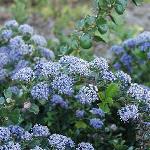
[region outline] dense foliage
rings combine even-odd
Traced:
[[[150,90],[147,88],[132,82],[130,76],[121,71],[115,72],[111,72],[106,59],[97,57],[89,62],[78,57],[66,55],[59,58],[59,60],[55,60],[55,56],[53,52],[46,48],[47,44],[46,40],[42,36],[34,34],[33,28],[27,24],[19,25],[15,20],[6,22],[1,31],[0,37],[1,41],[0,53],[3,58],[1,61],[1,74],[0,78],[1,84],[1,95],[0,102],[1,102],[0,113],[1,117],[0,122],[2,126],[0,134],[2,147],[19,147],[29,149],[31,149],[35,146],[40,146],[47,149],[51,147],[58,149],[64,149],[65,145],[72,147],[75,147],[74,143],[86,142],[92,143],[95,149],[114,148],[120,147],[125,149],[135,145],[135,147],[146,146],[147,140],[145,136],[137,145],[137,129],[143,135],[147,134],[146,126],[147,126],[149,110]],[[25,129],[18,135],[16,132],[20,131],[20,127],[14,125],[22,125]],[[62,134],[72,138],[72,140],[60,135],[57,134]],[[17,143],[12,143],[12,136],[15,138]],[[125,132],[129,132],[129,136],[125,137]],[[48,142],[42,142],[44,137]],[[44,127],[36,124],[48,125]],[[144,130],[142,130],[141,126],[145,126]],[[30,144],[28,144],[28,137],[30,140]],[[65,143],[58,142],[59,139]],[[87,145],[83,143],[81,147]],[[50,129],[51,134],[49,133],[48,128]],[[129,130],[130,123],[132,125]],[[87,149],[91,149],[89,145]],[[11,130],[10,125],[14,131]],[[130,134],[131,130],[133,134]],[[16,137],[13,136],[14,133]]]
[[[37,34],[31,26],[27,24],[20,24],[14,20],[7,21],[0,30],[0,125],[0,150],[61,150],[102,150],[106,149],[111,150],[146,150],[150,149],[150,118],[149,114],[150,110],[150,88],[142,85],[145,81],[135,68],[140,58],[145,59],[148,53],[149,47],[149,32],[145,32],[134,39],[130,39],[121,44],[111,48],[117,56],[114,61],[115,65],[124,54],[135,58],[132,65],[125,56],[122,63],[123,65],[116,71],[111,67],[105,58],[92,55],[90,49],[95,41],[104,41],[103,36],[109,29],[108,21],[116,22],[111,12],[116,11],[120,16],[125,10],[128,1],[124,0],[96,0],[96,12],[95,16],[88,16],[78,22],[77,29],[70,35],[69,39],[60,42],[59,44],[51,46],[43,36]],[[129,66],[133,71],[129,72],[133,78],[123,71],[129,71]],[[137,80],[136,75],[140,78],[140,82]],[[148,65],[144,67],[148,72]],[[50,50],[49,47],[53,47],[54,51]],[[129,65],[124,65],[124,63],[129,63]],[[133,0],[136,5],[137,1]],[[138,50],[142,48],[142,52]],[[148,63],[148,59],[144,62]]]

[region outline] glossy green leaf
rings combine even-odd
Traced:
[[[109,84],[106,90],[106,97],[112,98],[118,94],[119,88],[117,84],[116,83],[112,83],[110,84]]]
[[[79,129],[79,128],[83,128],[83,129],[87,128],[87,124],[85,122],[81,121],[77,121],[75,125],[75,127]]]

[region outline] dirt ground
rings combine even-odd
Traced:
[[[144,30],[150,31],[150,3],[146,3],[148,4],[144,4],[141,6],[132,8],[132,7],[128,9],[127,13],[126,14],[126,19],[128,23],[132,25],[132,24],[136,24],[144,28]]]

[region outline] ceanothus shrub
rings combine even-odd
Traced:
[[[63,135],[54,133],[55,134],[50,133],[49,128],[48,130],[47,126],[43,126],[39,124],[35,124],[32,128],[27,131],[27,130],[17,125],[11,125],[7,127],[0,127],[0,149],[3,150],[20,150],[24,149],[35,150],[44,150],[49,149],[53,150],[53,149],[57,150],[61,150],[72,149],[77,150],[81,149],[86,150],[84,149],[90,150],[94,150],[94,147],[89,143],[82,142],[77,145],[75,143],[72,139]]]
[[[150,32],[146,31],[144,32],[139,34],[137,37],[125,40],[121,44],[112,46],[111,49],[114,55],[114,59],[112,63],[113,67],[116,70],[122,70],[126,72],[131,75],[135,82],[141,83],[145,84],[144,83],[149,86],[150,84],[150,75],[149,77],[150,72],[149,68],[150,64]]]
[[[3,149],[13,149],[24,149],[29,146],[29,149],[39,149],[43,148],[47,149],[51,148],[57,150],[73,148],[86,150],[110,148],[114,148],[112,143],[114,139],[120,140],[126,140],[126,143],[121,145],[123,147],[127,147],[125,145],[138,147],[136,138],[137,130],[141,131],[141,127],[146,123],[149,122],[150,96],[150,92],[149,88],[132,82],[131,77],[122,71],[117,72],[113,72],[110,70],[106,59],[97,57],[90,61],[84,60],[78,57],[66,55],[62,56],[56,60],[54,57],[54,53],[47,48],[47,42],[42,36],[34,34],[33,28],[28,25],[20,25],[15,21],[8,21],[1,30],[0,33],[6,30],[11,30],[11,36],[1,36],[0,45],[0,53],[8,61],[0,63],[1,69],[0,80],[1,84],[0,89],[0,123],[2,127],[0,129],[0,143]],[[127,128],[133,124],[135,124],[130,128],[134,134],[130,135],[131,131]],[[124,131],[128,132],[129,137],[124,137]],[[74,147],[74,142],[79,143],[78,148]],[[116,132],[112,129],[112,125],[116,127]],[[29,145],[25,142],[21,141],[25,139],[25,141],[30,141]],[[130,143],[130,139],[135,139],[133,141],[134,145]],[[146,130],[142,130],[141,134],[145,134]],[[26,132],[23,132],[23,128],[28,129]],[[35,139],[31,140],[33,134]],[[4,142],[10,137],[7,143]],[[13,135],[14,141],[12,139],[11,133]],[[32,128],[31,132],[27,132]],[[120,134],[119,139],[118,138],[118,134]],[[45,147],[47,145],[50,147]]]

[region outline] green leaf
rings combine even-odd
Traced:
[[[118,14],[121,15],[123,14],[125,10],[123,6],[124,5],[118,4],[116,4],[115,9]]]
[[[132,0],[132,1],[136,6],[140,5],[143,1],[144,0]]]
[[[13,110],[9,115],[9,119],[14,123],[17,124],[21,122],[22,120],[21,116],[20,111],[19,109],[17,109]]]
[[[146,53],[142,52],[138,49],[134,49],[136,50],[132,51],[135,56],[142,59],[146,59],[147,56]]]
[[[116,12],[120,15],[122,15],[125,10],[125,9],[127,5],[127,0],[118,0],[115,6],[115,8]]]
[[[32,104],[29,110],[29,111],[35,113],[33,114],[38,114],[39,113],[39,109],[38,105],[37,105],[33,103]]]
[[[83,129],[87,128],[87,124],[85,122],[81,121],[77,121],[75,125],[75,127],[79,129],[79,128],[83,128]]]
[[[109,105],[112,105],[113,103],[113,99],[109,97],[108,98],[107,96],[106,101]]]
[[[95,17],[93,16],[87,16],[85,19],[86,24],[91,25],[95,22]]]
[[[108,27],[107,20],[101,17],[99,19],[98,17],[96,24],[97,22],[97,27],[99,32],[102,34],[106,33],[108,31]]]
[[[99,105],[98,103],[99,108],[101,108],[105,113],[109,113],[110,111],[109,106],[108,105],[104,103],[100,103]]]
[[[103,101],[105,98],[105,97],[104,93],[100,92],[98,94],[101,100]]]
[[[106,97],[109,98],[107,97],[112,98],[117,95],[117,94],[119,90],[119,88],[117,84],[116,83],[113,83],[109,84],[106,90]]]
[[[99,36],[94,36],[94,40],[98,42],[102,41],[102,42],[106,43],[106,41]]]
[[[5,98],[4,97],[0,97],[0,105],[3,105],[5,102]]]
[[[101,33],[97,30],[95,33],[95,37],[97,40],[102,41],[106,43],[109,41],[109,36],[108,32],[105,34],[99,34]]]
[[[83,19],[79,21],[76,23],[76,28],[78,29],[82,29],[85,25],[85,20]]]

